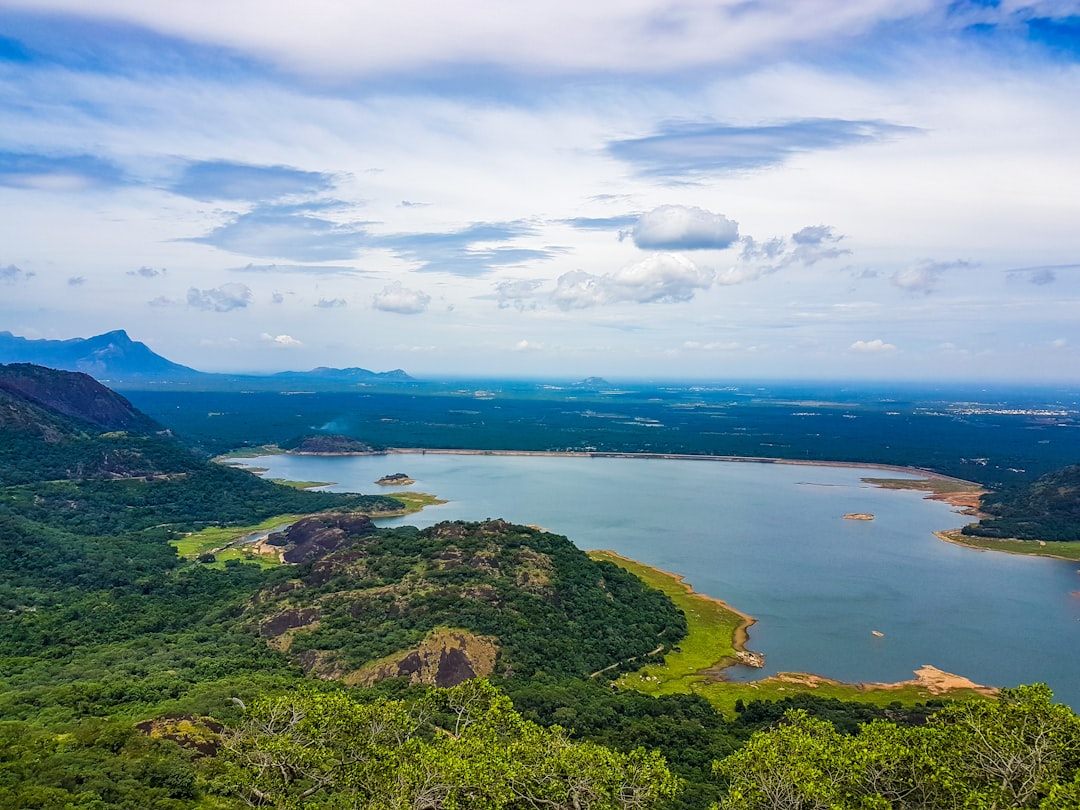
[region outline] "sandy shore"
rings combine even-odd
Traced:
[[[898,690],[908,687],[915,687],[924,689],[932,695],[946,695],[955,690],[971,690],[990,697],[998,695],[999,689],[978,684],[964,677],[943,671],[931,665],[924,665],[914,672],[915,678],[904,681],[890,683],[880,682],[866,682],[851,684],[806,673],[780,673],[762,680],[773,682],[796,684],[812,688],[824,685],[853,686],[861,690],[880,690],[885,691]]]

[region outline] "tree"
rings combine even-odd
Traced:
[[[561,727],[545,728],[520,718],[509,699],[484,680],[473,680],[449,689],[433,689],[416,702],[381,699],[364,705],[345,692],[300,691],[288,695],[261,698],[246,709],[242,723],[228,735],[222,750],[228,764],[222,786],[244,797],[253,806],[267,805],[284,810],[306,806],[346,807],[370,810],[438,810],[550,808],[554,810],[647,810],[675,793],[679,784],[659,754],[639,749],[624,755],[594,744],[573,742]]]
[[[789,711],[778,727],[754,735],[746,747],[714,765],[715,772],[728,780],[727,794],[719,806],[741,810],[869,810],[873,808],[978,808],[982,810],[1040,807],[1050,810],[1077,806],[1080,789],[1080,718],[1062,704],[1053,704],[1051,691],[1043,684],[1003,690],[998,700],[973,699],[948,705],[921,727],[902,727],[881,719],[860,727],[858,735],[841,735],[826,721],[814,719],[801,710]]]

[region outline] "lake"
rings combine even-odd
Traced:
[[[750,649],[766,654],[765,670],[731,669],[730,677],[749,680],[782,671],[802,671],[850,682],[907,680],[920,665],[929,664],[986,685],[1005,686],[1041,681],[1051,685],[1058,699],[1080,710],[1080,574],[1078,563],[973,550],[940,541],[931,532],[962,526],[969,518],[916,492],[881,489],[861,482],[863,477],[906,477],[879,469],[687,460],[418,454],[384,456],[325,457],[277,455],[245,460],[248,465],[267,468],[266,477],[335,482],[328,490],[373,493],[385,491],[372,482],[387,474],[402,472],[417,481],[406,489],[433,494],[450,502],[407,517],[380,521],[381,525],[407,524],[425,526],[444,520],[500,518],[565,535],[582,549],[607,549],[685,577],[697,591],[721,599],[758,619],[750,630]],[[872,513],[873,521],[844,520],[845,513]]]

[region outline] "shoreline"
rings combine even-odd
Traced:
[[[941,541],[976,551],[1002,553],[1025,557],[1038,557],[1077,563],[1077,558],[1049,552],[1052,541],[1019,540],[1014,538],[987,539],[991,542],[999,542],[1030,543],[1037,547],[1030,550],[1022,549],[1015,549],[980,545],[976,543],[962,540],[958,530],[942,530],[933,532]]]
[[[858,700],[859,696],[873,693],[889,695],[898,692],[917,692],[914,698],[946,697],[954,693],[966,694],[971,693],[991,697],[998,693],[999,688],[976,683],[965,677],[925,664],[913,671],[915,678],[893,682],[847,682],[803,672],[780,672],[756,680],[735,682],[725,679],[723,671],[733,666],[756,666],[741,658],[739,652],[764,665],[764,655],[747,649],[750,628],[756,621],[755,617],[733,607],[722,599],[698,592],[680,575],[608,550],[587,551],[590,557],[625,562],[628,570],[643,569],[674,582],[690,599],[709,602],[738,617],[741,621],[732,633],[731,646],[736,652],[735,657],[727,655],[704,667],[685,673],[670,672],[669,676],[656,681],[657,675],[649,674],[650,665],[636,671],[640,683],[626,683],[627,675],[619,680],[625,687],[651,693],[651,688],[642,689],[649,681],[656,682],[660,694],[670,691],[664,687],[676,686],[674,691],[700,694],[723,711],[739,696],[756,698],[760,689],[777,689],[776,700],[786,690],[803,688],[808,694],[822,690],[840,690],[842,699]],[[726,697],[721,697],[717,690],[724,690]]]
[[[971,484],[975,483],[922,468],[870,462],[855,462],[769,457],[671,453],[587,451],[550,451],[419,448],[386,448],[383,452],[359,453],[355,455],[383,455],[406,454],[518,456],[529,457],[608,458],[731,462],[825,467],[879,469]]]
[[[510,457],[612,458],[731,462],[838,468],[883,470],[977,486],[982,486],[977,483],[924,468],[873,462],[798,459],[794,458],[672,453],[596,451],[491,450],[463,448],[413,448],[389,447],[382,450],[322,453],[309,452],[281,451],[284,455],[337,457],[350,456],[424,455],[501,456]],[[257,452],[247,458],[273,454],[265,452]]]
[[[691,584],[685,581],[685,575],[672,572],[630,558],[608,549],[597,549],[585,552],[590,555],[599,554],[650,570],[658,574],[672,579],[689,597],[711,602],[740,618],[740,622],[733,633],[732,646],[737,652],[752,656],[762,655],[750,650],[745,646],[749,643],[749,628],[757,622],[756,618],[732,606],[722,599],[696,591]],[[722,669],[745,662],[737,660],[729,664],[717,668]],[[718,661],[714,665],[722,663]]]

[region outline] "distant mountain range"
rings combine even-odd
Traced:
[[[414,379],[400,369],[386,372],[375,372],[361,368],[342,369],[321,367],[306,371],[288,371],[270,375],[239,375],[206,373],[171,361],[154,352],[144,343],[132,340],[124,330],[118,330],[91,337],[66,340],[38,340],[17,336],[7,331],[0,331],[0,364],[31,363],[61,370],[82,372],[113,386],[129,387],[149,384],[172,383],[211,388],[243,386],[263,389],[277,387],[284,383],[326,387],[339,387],[371,382],[408,382]]]

